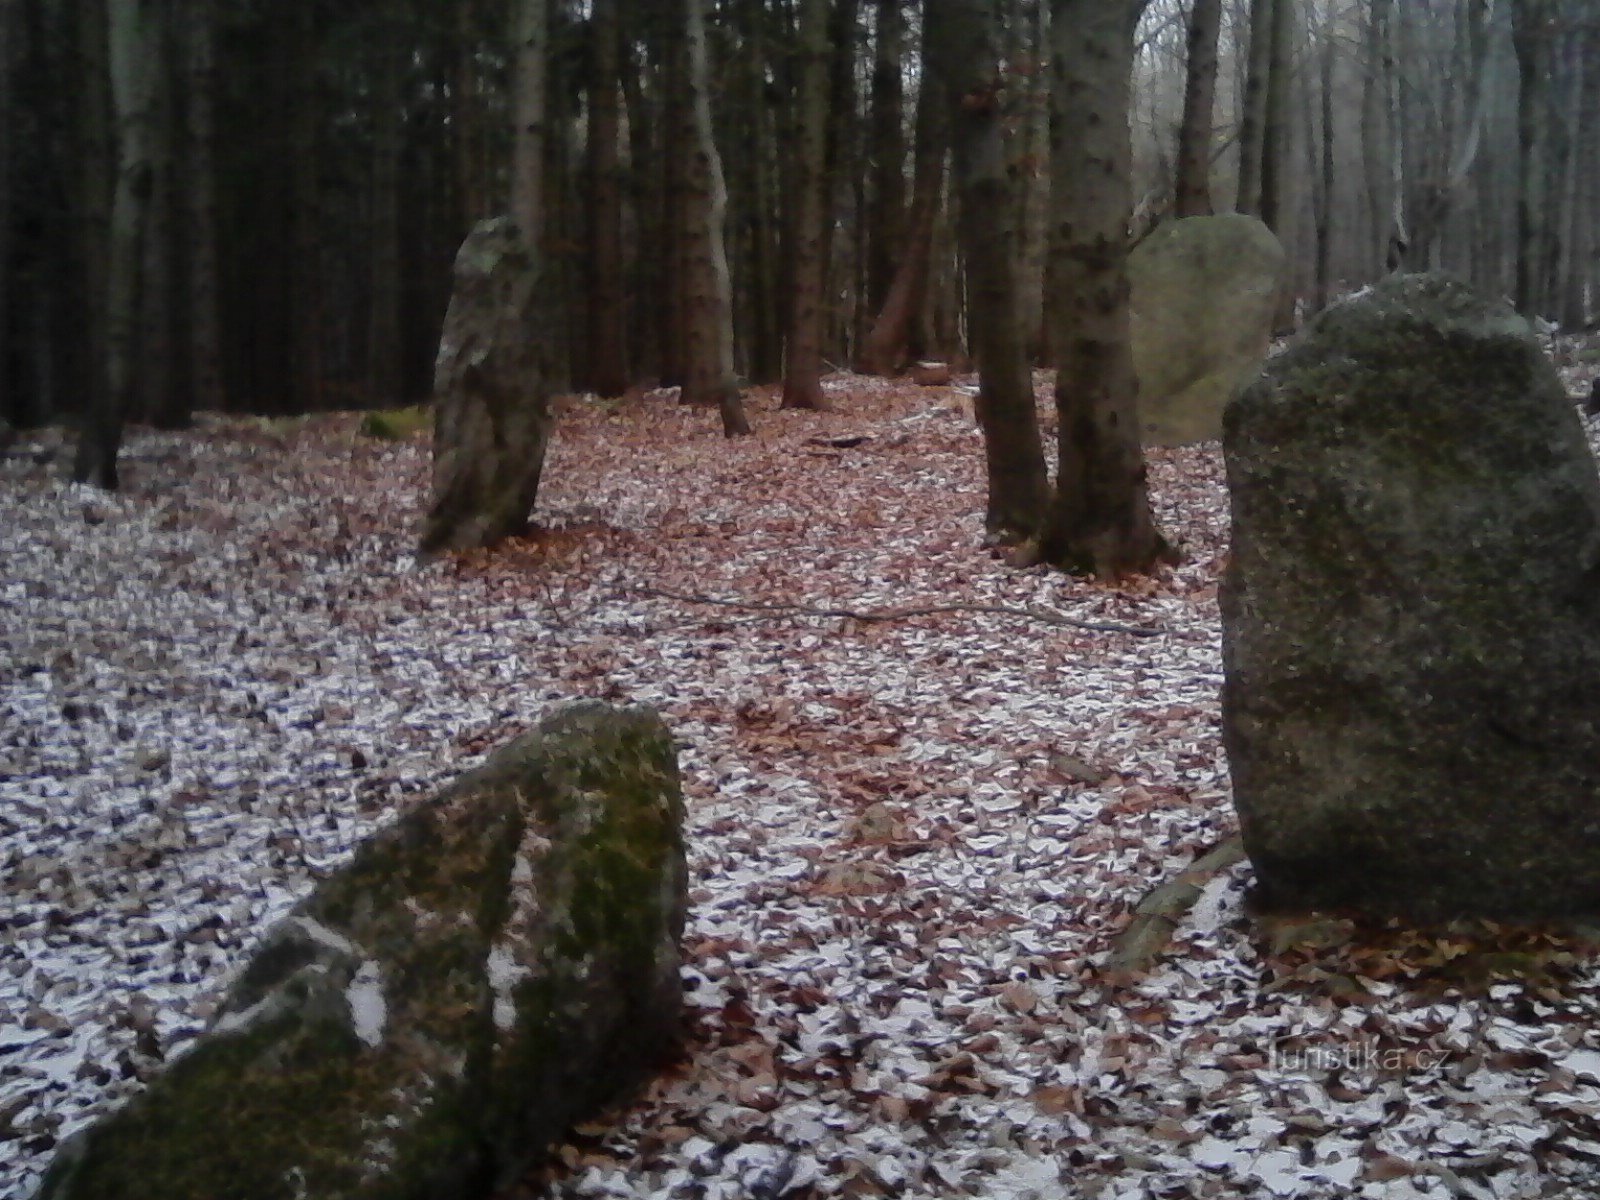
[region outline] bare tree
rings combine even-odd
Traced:
[[[1178,218],[1210,214],[1212,210],[1210,186],[1215,90],[1218,67],[1218,48],[1222,11],[1222,0],[1195,0],[1190,16],[1183,115],[1180,126],[1175,189],[1175,214]]]
[[[544,165],[547,135],[547,83],[549,44],[549,0],[515,0],[513,37],[514,59],[512,110],[513,131],[511,163],[510,214],[531,246],[537,250],[543,237]]]
[[[621,33],[617,0],[594,0],[590,24],[591,41],[587,154],[590,203],[589,212],[589,387],[600,396],[619,396],[627,389],[629,378],[625,329],[623,238],[622,170],[619,158],[619,104]]]
[[[791,409],[824,409],[826,405],[821,385],[822,298],[827,265],[823,227],[830,190],[828,166],[829,74],[829,0],[803,0],[800,10],[800,76],[798,137],[794,157],[795,209],[791,234],[791,295],[785,353],[785,369],[781,407]]]
[[[1127,264],[1131,161],[1128,118],[1134,23],[1141,5],[1124,0],[1052,0],[1052,267],[1047,301],[1057,363],[1058,461],[1056,494],[1040,549],[1044,560],[1069,570],[1113,578],[1150,571],[1171,552],[1152,521],[1137,413],[1137,383],[1132,363]]]
[[[150,125],[159,57],[154,53],[159,12],[153,0],[106,0],[110,73],[118,167],[112,211],[106,311],[105,382],[83,424],[72,473],[74,480],[114,491],[118,486],[117,459],[132,391],[139,318],[140,270],[150,197]]]
[[[215,44],[215,6],[212,0],[186,0],[182,25],[185,90],[185,157],[188,169],[182,192],[185,202],[188,281],[188,338],[189,382],[194,408],[202,410],[218,409],[223,403],[218,263],[218,205],[215,155],[217,71]]]
[[[751,433],[734,369],[730,276],[723,239],[727,195],[712,126],[703,0],[682,0],[685,31],[686,98],[683,149],[687,156],[683,216],[687,359],[683,395],[684,402],[713,404],[719,409],[725,437]]]

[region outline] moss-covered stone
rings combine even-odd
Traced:
[[[1223,410],[1237,389],[1251,378],[1267,353],[1285,270],[1285,253],[1273,233],[1258,219],[1236,213],[1171,221],[1161,226],[1135,248],[1129,258],[1131,325],[1135,370],[1139,380],[1139,415],[1143,440],[1152,445],[1180,445],[1219,438]]]
[[[417,405],[404,408],[375,411],[365,414],[360,424],[360,433],[365,436],[382,440],[405,440],[421,432],[431,429],[433,417],[432,407],[428,405]]]
[[[1329,309],[1228,408],[1223,432],[1233,521],[1232,557],[1224,588],[1224,732],[1245,841],[1267,904],[1290,909],[1345,908],[1431,919],[1468,915],[1535,917],[1600,911],[1600,483],[1577,416],[1528,325],[1508,307],[1443,277],[1397,278]]]
[[[63,1150],[42,1191],[45,1198],[240,1200],[344,1197],[379,1200],[477,1196],[518,1173],[571,1123],[626,1091],[676,1046],[681,995],[678,971],[686,887],[676,760],[666,727],[650,711],[584,704],[564,709],[368,843],[267,939],[233,986],[213,1029],[147,1092]]]

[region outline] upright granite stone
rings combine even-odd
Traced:
[[[1133,352],[1139,384],[1139,411],[1143,441],[1148,445],[1179,445],[1219,438],[1223,410],[1235,391],[1254,375],[1267,353],[1286,262],[1284,251],[1273,233],[1257,218],[1236,214],[1184,218],[1164,224],[1136,247],[1129,259]]]
[[[511,220],[499,218],[478,223],[461,246],[454,265],[453,292],[443,327],[435,368],[434,399],[434,452],[432,496],[421,539],[423,553],[484,547],[525,531],[536,498],[552,424],[549,403],[547,308],[539,262]]]
[[[144,1093],[64,1146],[43,1185],[44,1200],[469,1200],[515,1178],[572,1123],[626,1093],[677,1047],[681,1004],[679,940],[685,916],[686,874],[681,834],[682,806],[672,738],[651,710],[580,703],[560,711],[370,841],[266,939],[231,990],[212,1029]]]
[[[1511,308],[1444,277],[1395,278],[1326,310],[1226,411],[1224,446],[1233,517],[1233,548],[1223,588],[1224,734],[1244,838],[1267,906],[1286,909],[1345,908],[1424,919],[1471,915],[1524,918],[1600,913],[1600,480],[1573,406],[1526,323]]]

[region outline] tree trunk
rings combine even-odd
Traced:
[[[1032,76],[1027,85],[1019,135],[1021,139],[1018,242],[1019,268],[1019,319],[1031,362],[1047,362],[1049,357],[1044,330],[1044,286],[1049,194],[1049,86],[1043,65],[1048,35],[1048,5],[1045,0],[1029,0],[1023,11],[1028,18]]]
[[[1283,174],[1288,163],[1291,136],[1290,114],[1293,13],[1290,0],[1272,0],[1270,59],[1267,69],[1264,132],[1262,137],[1258,211],[1262,220],[1286,246],[1291,244],[1285,225],[1288,213],[1283,196]]]
[[[1389,202],[1387,196],[1391,183],[1388,148],[1389,128],[1389,94],[1393,87],[1389,24],[1392,0],[1369,0],[1364,40],[1364,58],[1365,76],[1363,86],[1361,128],[1367,221],[1370,238],[1370,270],[1375,274],[1383,272],[1389,242]]]
[[[465,232],[486,215],[486,189],[478,61],[480,36],[478,0],[456,0],[453,85],[451,95],[452,148],[459,219]]]
[[[155,59],[147,66],[152,76],[151,118],[149,122],[150,194],[140,279],[140,324],[135,399],[132,410],[144,420],[168,430],[187,427],[191,417],[188,399],[178,391],[175,367],[174,312],[176,228],[176,108],[172,71],[172,41],[175,23],[174,0],[158,0],[151,10],[150,50]]]
[[[1328,304],[1330,296],[1336,204],[1335,190],[1336,172],[1334,101],[1335,68],[1337,42],[1331,20],[1324,20],[1320,52],[1320,96],[1321,146],[1319,168],[1320,188],[1320,206],[1317,213],[1316,238],[1315,304],[1319,311]]]
[[[730,278],[724,244],[726,192],[711,119],[703,0],[682,0],[685,27],[686,73],[685,131],[682,141],[688,156],[685,169],[684,236],[686,279],[687,364],[682,398],[688,403],[716,404],[721,415],[725,437],[751,433],[734,369]]]
[[[288,58],[289,198],[289,363],[293,385],[287,412],[313,412],[321,407],[322,368],[321,363],[322,306],[320,261],[321,202],[318,173],[318,75],[315,63],[319,46],[315,7],[309,4],[286,6],[286,19],[290,22],[291,42]]]
[[[905,25],[901,0],[878,0],[871,86],[871,165],[866,302],[870,313],[882,312],[894,277],[902,241],[905,202],[902,64]]]
[[[139,317],[141,256],[151,190],[150,127],[154,87],[157,5],[150,0],[106,0],[110,73],[118,168],[112,209],[107,283],[105,381],[95,408],[88,413],[79,439],[73,471],[73,480],[113,491],[118,487],[117,458],[134,383]]]
[[[215,131],[215,106],[217,91],[214,0],[186,0],[183,25],[186,92],[186,156],[188,169],[184,187],[188,276],[189,383],[193,406],[199,410],[217,410],[223,408],[218,263],[218,215]]]
[[[549,0],[515,0],[513,38],[515,54],[512,93],[512,115],[513,127],[509,211],[536,254],[540,253],[543,231],[544,176],[547,130],[547,93]]]
[[[803,0],[800,12],[800,53],[801,67],[798,135],[795,150],[795,214],[790,241],[792,253],[790,318],[785,350],[785,369],[781,408],[822,410],[827,407],[821,386],[822,299],[827,265],[823,251],[823,227],[831,184],[827,167],[827,143],[829,108],[829,0]]]
[[[928,0],[950,10],[938,27],[948,40],[933,48],[929,74],[946,82],[952,114],[953,176],[960,201],[959,233],[966,266],[968,322],[980,378],[977,413],[984,437],[988,483],[986,530],[1003,541],[1022,541],[1038,533],[1049,508],[1048,478],[1035,412],[1035,400],[1024,327],[1018,323],[1016,196],[1007,168],[993,0]]]
[[[935,227],[939,213],[948,136],[947,109],[938,86],[930,81],[925,70],[920,81],[917,101],[912,200],[899,262],[882,308],[864,345],[858,368],[866,374],[892,375],[906,362],[908,353],[923,349],[913,343],[913,323],[920,321],[926,293]],[[923,58],[930,44],[937,44],[942,8],[937,3],[923,13]]]
[[[370,248],[370,300],[367,366],[369,402],[380,408],[394,407],[402,403],[400,172],[404,115],[403,72],[407,46],[397,6],[392,3],[383,5],[377,13],[371,110],[372,130]]]
[[[595,0],[590,21],[591,46],[590,109],[587,149],[590,203],[589,328],[588,342],[589,388],[601,397],[621,396],[629,384],[625,329],[622,232],[622,177],[619,150],[619,71],[621,37],[616,0]]]
[[[663,98],[662,126],[661,243],[662,279],[658,290],[658,330],[660,337],[660,385],[667,388],[685,383],[688,357],[687,291],[689,268],[685,238],[688,226],[687,171],[693,154],[694,123],[689,108],[688,64],[684,17],[679,0],[658,16],[662,23],[659,35],[659,74]]]
[[[1546,71],[1549,0],[1512,0],[1511,11],[1514,49],[1518,67],[1518,158],[1520,186],[1517,201],[1517,244],[1514,300],[1519,311],[1529,316],[1537,315],[1545,297],[1543,265],[1546,261],[1549,219],[1545,169],[1546,118],[1549,105]]]
[[[10,328],[12,279],[11,258],[13,207],[12,131],[15,121],[13,83],[17,23],[20,12],[20,0],[0,0],[0,421],[22,414],[19,426],[32,424],[17,398],[20,392],[16,386],[11,364],[12,337]]]
[[[1272,59],[1273,22],[1278,0],[1251,0],[1249,46],[1241,128],[1239,137],[1240,151],[1236,211],[1260,216],[1262,168],[1267,151],[1268,91]]]
[[[1212,214],[1210,183],[1215,88],[1218,66],[1218,45],[1222,12],[1222,0],[1195,0],[1190,17],[1183,111],[1179,133],[1174,209],[1177,218]]]
[[[1052,271],[1048,303],[1058,370],[1055,397],[1059,420],[1057,490],[1040,548],[1044,560],[1072,571],[1113,578],[1149,571],[1170,554],[1151,517],[1137,411],[1137,383],[1132,362],[1127,264],[1129,215],[1131,208],[1129,111],[1134,22],[1138,6],[1126,0],[1052,0]]]
[[[107,379],[109,274],[112,209],[118,159],[114,112],[110,92],[107,0],[78,0],[76,14],[80,78],[77,139],[81,149],[75,192],[82,261],[80,283],[85,308],[84,323],[87,362],[79,363],[81,391],[79,416],[111,411],[111,401],[105,394]]]

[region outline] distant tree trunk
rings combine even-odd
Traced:
[[[858,367],[867,374],[890,375],[899,369],[910,353],[923,349],[913,344],[913,325],[921,315],[929,275],[933,239],[939,211],[948,138],[946,106],[938,86],[922,74],[917,101],[912,200],[898,265],[882,307],[864,346]],[[942,8],[936,4],[923,13],[923,56],[940,36],[936,23],[942,19]]]
[[[291,34],[288,68],[289,198],[289,354],[292,388],[288,412],[307,412],[321,408],[322,367],[321,363],[322,301],[320,286],[321,206],[318,171],[318,77],[316,66],[319,43],[315,6],[308,4],[285,6]]]
[[[13,89],[15,33],[20,9],[19,0],[0,0],[0,422],[22,412],[11,364],[10,300],[12,288],[11,257],[13,209],[12,130],[16,118],[13,107]],[[32,424],[25,419],[18,424]]]
[[[1596,183],[1600,176],[1600,102],[1600,63],[1595,56],[1600,53],[1600,25],[1582,34],[1573,93],[1574,105],[1569,118],[1574,125],[1570,161],[1570,202],[1567,220],[1567,235],[1560,286],[1561,324],[1566,330],[1582,330],[1589,320],[1586,267],[1598,247],[1594,226],[1600,215],[1595,203]]]
[[[1361,127],[1367,221],[1370,238],[1370,269],[1375,274],[1383,272],[1389,242],[1389,191],[1391,184],[1388,145],[1390,101],[1389,94],[1394,87],[1389,26],[1392,0],[1370,0],[1364,35],[1364,59],[1365,75],[1362,98]]]
[[[1035,412],[1035,401],[1025,330],[1018,321],[1016,195],[1007,168],[993,0],[927,0],[950,10],[939,27],[948,40],[933,49],[929,76],[945,80],[952,112],[953,177],[960,200],[959,234],[966,267],[968,322],[981,381],[976,410],[984,436],[988,482],[986,530],[1003,541],[1022,541],[1039,532],[1049,508],[1048,478]]]
[[[134,383],[133,376],[137,352],[142,244],[147,224],[151,185],[150,126],[155,86],[157,7],[151,0],[106,0],[112,102],[115,118],[118,169],[112,209],[108,282],[105,383],[94,408],[86,415],[73,468],[73,480],[113,491],[118,487],[117,458]]]
[[[77,57],[80,71],[77,140],[80,150],[75,191],[81,258],[80,290],[84,301],[84,328],[88,362],[76,364],[80,371],[80,417],[111,411],[111,401],[105,393],[107,381],[109,276],[112,210],[118,159],[114,112],[111,98],[108,35],[109,22],[106,0],[76,0]]]
[[[479,77],[479,0],[456,0],[453,86],[451,92],[452,147],[454,162],[458,211],[463,232],[485,216],[487,206]]]
[[[1316,216],[1316,305],[1318,310],[1326,306],[1330,298],[1333,238],[1335,222],[1335,175],[1336,167],[1334,105],[1334,90],[1337,41],[1330,21],[1324,21],[1320,51],[1320,94],[1321,146],[1319,166],[1319,204]]]
[[[1134,24],[1139,6],[1126,0],[1052,0],[1052,270],[1048,305],[1058,368],[1055,398],[1059,421],[1057,490],[1040,548],[1044,560],[1068,570],[1112,578],[1149,571],[1170,554],[1151,517],[1137,409],[1137,384],[1132,361],[1127,265],[1128,223],[1131,207],[1129,109]]]
[[[178,202],[176,172],[177,111],[174,90],[172,44],[176,17],[174,0],[158,0],[153,8],[150,51],[156,58],[148,67],[153,77],[149,128],[150,196],[140,279],[140,323],[134,411],[150,423],[169,429],[185,428],[191,420],[189,400],[178,388],[175,370],[174,306],[177,209]]]
[[[773,159],[777,140],[773,130],[774,118],[767,77],[768,62],[765,0],[746,0],[747,47],[744,63],[748,105],[744,151],[750,178],[750,209],[748,213],[749,275],[752,300],[747,318],[749,325],[748,368],[751,383],[768,384],[783,378],[783,328],[780,320],[779,277],[778,197]]]
[[[1048,35],[1048,5],[1045,0],[1028,0],[1022,11],[1028,27],[1031,77],[1026,88],[1021,118],[1020,145],[1021,184],[1018,198],[1019,318],[1031,362],[1045,362],[1049,357],[1044,331],[1044,285],[1049,193],[1049,87],[1043,64]]]
[[[663,97],[662,131],[661,242],[662,280],[657,292],[658,314],[657,325],[660,338],[660,385],[667,388],[685,383],[688,357],[687,285],[690,274],[685,236],[688,225],[687,174],[693,151],[694,122],[689,111],[688,57],[681,0],[676,0],[660,17],[662,23],[659,39],[659,74]]]
[[[621,396],[629,384],[625,330],[622,231],[622,176],[619,151],[619,70],[621,42],[617,0],[594,0],[590,24],[591,46],[589,92],[590,102],[587,144],[590,248],[589,277],[589,388],[601,397]]]
[[[1222,12],[1222,0],[1195,0],[1190,17],[1183,114],[1179,134],[1174,210],[1177,218],[1212,214],[1210,179],[1213,132],[1215,87],[1218,67],[1218,45]]]
[[[217,90],[214,0],[186,0],[184,11],[187,176],[184,187],[188,274],[189,332],[188,348],[190,385],[193,406],[200,411],[223,408],[221,373],[221,337],[219,301],[215,102]]]
[[[543,236],[544,171],[547,133],[547,87],[549,24],[549,0],[515,0],[513,38],[515,53],[512,92],[512,113],[513,129],[510,198],[510,213],[537,255]]]
[[[714,404],[719,408],[725,436],[750,434],[734,366],[730,277],[724,244],[726,192],[711,119],[703,0],[682,0],[686,51],[686,127],[682,145],[688,156],[685,173],[684,236],[686,279],[687,366],[683,392],[684,402]]]
[[[406,45],[396,4],[381,5],[377,13],[371,111],[372,129],[371,156],[370,278],[371,294],[367,361],[368,391],[371,402],[381,408],[401,404],[402,384],[400,203],[402,140],[404,116],[403,75]]]
[[[1267,69],[1264,129],[1261,148],[1258,212],[1262,220],[1286,245],[1290,244],[1285,227],[1287,212],[1283,196],[1283,174],[1288,162],[1291,133],[1290,126],[1291,70],[1293,50],[1293,9],[1289,0],[1273,0],[1270,24],[1270,57]]]
[[[829,92],[829,0],[802,0],[800,15],[800,74],[798,135],[794,153],[795,212],[790,242],[792,251],[790,319],[785,349],[785,370],[781,407],[787,409],[824,409],[826,405],[821,385],[822,298],[827,264],[823,252],[823,225],[830,188],[827,160]]]
[[[1272,59],[1273,19],[1278,0],[1251,0],[1248,57],[1241,129],[1239,138],[1240,150],[1236,210],[1241,213],[1261,215],[1261,173],[1267,148],[1268,90]]]
[[[866,303],[870,314],[881,312],[891,287],[902,240],[905,202],[902,64],[904,23],[901,0],[878,0],[871,86],[871,132]]]
[[[1548,0],[1512,0],[1511,13],[1514,49],[1518,67],[1519,91],[1518,108],[1519,190],[1517,204],[1517,245],[1514,302],[1524,315],[1537,315],[1545,298],[1544,266],[1549,235],[1549,219],[1545,169],[1548,99],[1546,67],[1548,30],[1551,14]]]

